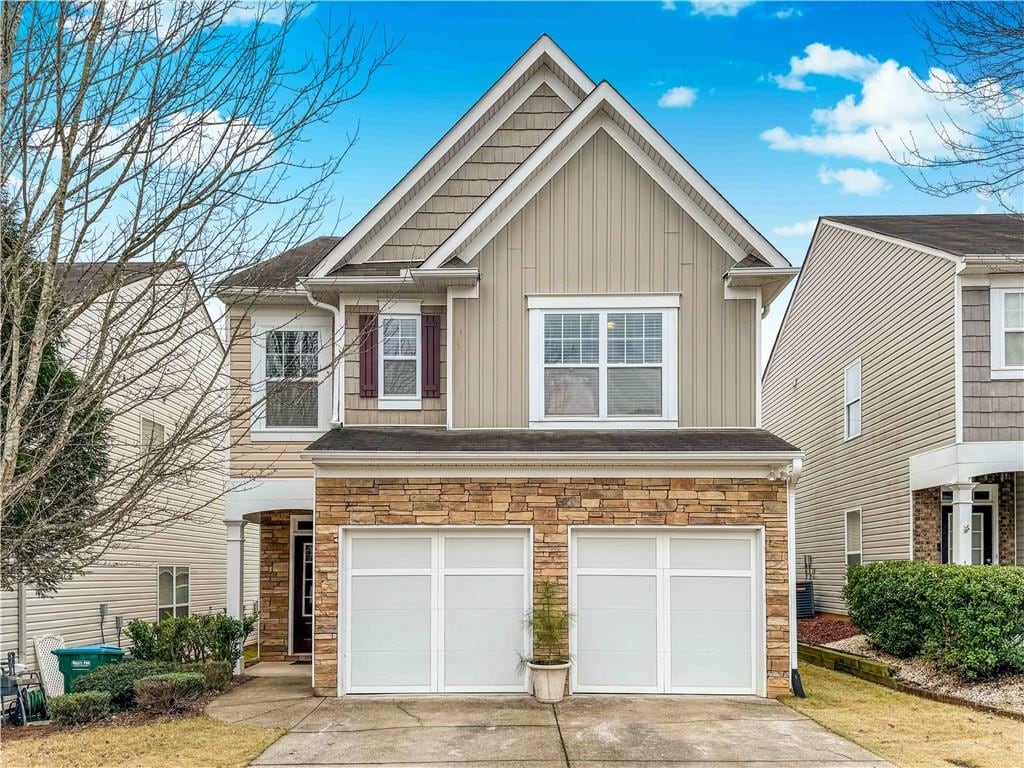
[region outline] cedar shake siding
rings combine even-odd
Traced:
[[[317,693],[335,696],[339,680],[338,647],[339,534],[341,526],[378,525],[394,526],[499,525],[530,525],[533,530],[533,584],[552,579],[560,585],[562,599],[567,601],[569,526],[646,526],[729,525],[764,526],[765,535],[765,594],[767,625],[767,695],[778,696],[790,692],[786,482],[751,479],[497,479],[357,479],[319,478],[316,487],[315,596],[314,674]]]
[[[814,558],[816,600],[820,609],[846,611],[841,592],[845,578],[845,510],[862,509],[863,561],[910,558],[919,544],[912,540],[912,508],[908,456],[955,443],[955,341],[954,262],[940,257],[832,226],[821,221],[763,379],[764,427],[806,451],[801,479],[796,491],[797,563],[807,554]],[[854,439],[844,440],[844,368],[858,358],[861,362],[862,432]]]
[[[963,287],[962,292],[963,320],[963,438],[965,442],[1003,441],[1007,440],[1024,441],[1024,379],[991,379],[990,292],[989,287]]]

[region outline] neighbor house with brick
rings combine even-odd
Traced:
[[[230,306],[230,355],[237,423],[232,435],[225,520],[229,533],[229,593],[241,602],[244,541],[259,524],[262,660],[312,660],[313,687],[322,694],[528,692],[529,681],[518,661],[532,646],[523,619],[541,582],[555,582],[557,595],[576,617],[564,642],[573,659],[571,692],[784,694],[794,668],[792,497],[802,458],[796,446],[760,428],[761,316],[797,271],[607,83],[594,84],[546,35],[534,44],[375,207],[344,236],[321,236],[223,281],[217,295]]]
[[[805,450],[804,475],[796,498],[798,563],[810,560],[818,608],[845,613],[842,590],[848,565],[876,560],[909,559],[970,565],[1024,564],[1024,216],[1004,214],[910,216],[843,216],[820,218],[764,376],[764,425]]]

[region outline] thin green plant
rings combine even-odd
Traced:
[[[569,628],[575,617],[566,609],[564,599],[556,582],[545,580],[537,584],[532,611],[525,617],[525,624],[533,636],[533,655],[521,657],[521,663],[549,666],[561,665],[572,661],[572,655],[565,652]]]

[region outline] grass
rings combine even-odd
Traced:
[[[5,768],[168,768],[172,766],[194,766],[198,768],[239,768],[246,765],[283,734],[283,730],[258,728],[225,723],[202,716],[198,716],[141,725],[87,728],[13,740],[3,745],[0,761]]]
[[[931,701],[873,684],[846,674],[810,665],[802,665],[800,669],[807,698],[786,697],[784,702],[832,731],[853,741],[902,768],[1018,768],[1024,764],[1024,723],[959,706]]]

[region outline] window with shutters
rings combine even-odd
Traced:
[[[862,412],[861,403],[862,399],[861,392],[861,361],[858,359],[849,364],[844,371],[844,437],[848,440],[861,435],[861,424]]]
[[[421,348],[420,337],[421,315],[380,314],[378,318],[379,385],[378,408],[419,408],[421,396]]]
[[[587,308],[584,297],[573,297],[564,308],[542,306],[552,302],[554,297],[531,298],[531,424],[546,427],[579,427],[591,422],[603,425],[633,428],[675,426],[676,408],[675,331],[678,311],[676,307],[648,306],[659,297],[638,297],[637,306],[629,307],[628,297],[586,297],[595,303]]]

